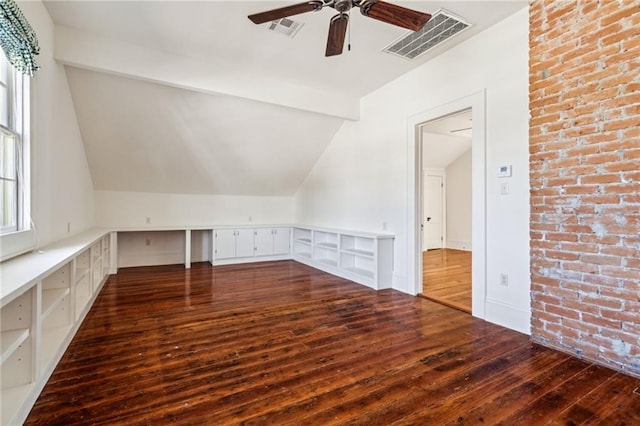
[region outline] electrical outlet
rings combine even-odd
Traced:
[[[382,229],[386,231],[387,229],[387,222],[385,221],[383,222],[382,223]]]
[[[152,245],[151,244],[151,243],[150,239],[146,239],[145,241],[145,245],[148,246]]]
[[[70,233],[71,229],[71,223],[69,222],[67,222],[67,233]]]
[[[504,287],[508,287],[509,283],[509,279],[508,274],[504,273],[501,273],[500,276],[500,285]]]
[[[252,216],[249,216],[248,219],[249,222],[252,222]]]
[[[146,217],[146,224],[150,224],[151,223],[151,219],[150,217]]]

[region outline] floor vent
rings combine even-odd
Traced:
[[[270,23],[267,28],[268,30],[277,32],[285,35],[291,38],[293,38],[303,26],[303,23],[297,22],[287,18],[283,18]]]
[[[464,21],[460,18],[447,11],[439,10],[432,17],[422,29],[416,32],[410,31],[383,49],[383,51],[408,59],[413,59],[421,55],[431,49],[463,31],[472,25]]]

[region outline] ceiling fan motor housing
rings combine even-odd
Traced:
[[[347,12],[353,7],[353,3],[352,0],[336,0],[333,6],[338,12],[344,13]]]

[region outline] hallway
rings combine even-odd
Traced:
[[[471,266],[472,252],[450,249],[437,249],[423,252],[423,287],[422,296],[442,304],[470,313],[472,305],[471,278]]]

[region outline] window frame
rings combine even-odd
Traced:
[[[0,82],[1,89],[7,89],[7,125],[0,123],[1,138],[6,136],[14,138],[15,172],[15,201],[16,205],[15,218],[15,223],[8,226],[0,226],[0,262],[7,259],[31,250],[36,247],[35,233],[32,227],[30,211],[31,211],[30,164],[30,122],[31,102],[30,77],[19,72],[3,57],[0,61],[0,66],[6,67],[7,83]],[[3,177],[0,182],[11,180]]]

